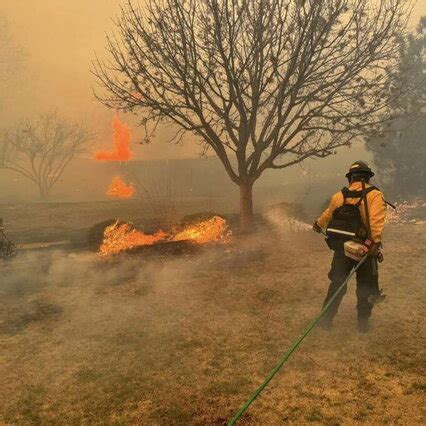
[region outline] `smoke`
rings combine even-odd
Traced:
[[[21,252],[13,261],[1,263],[0,298],[0,337],[4,350],[0,372],[0,393],[1,409],[6,423],[36,423],[36,418],[55,423],[95,423],[103,422],[168,424],[181,423],[213,424],[217,415],[227,416],[267,373],[282,353],[318,312],[327,287],[327,251],[320,238],[312,232],[289,232],[278,235],[265,226],[258,234],[223,245],[197,246],[192,254],[175,255],[146,252],[102,258],[93,253],[43,250]],[[336,370],[350,375],[338,386],[358,389],[357,370],[345,370],[345,362],[356,363],[371,351],[372,355],[363,367],[373,369],[381,377],[384,361],[386,370],[394,367],[395,357],[382,358],[391,339],[399,339],[392,344],[394,348],[406,347],[410,354],[401,371],[422,365],[414,334],[418,332],[423,307],[418,296],[422,282],[416,278],[418,269],[406,268],[409,277],[390,273],[401,274],[401,266],[395,261],[400,248],[414,256],[417,252],[407,236],[391,248],[388,266],[391,270],[383,275],[387,289],[395,279],[415,284],[411,287],[394,285],[390,309],[375,312],[376,326],[373,336],[360,337],[352,333],[356,322],[354,293],[349,291],[341,308],[334,333],[307,341],[289,372],[298,386],[315,377],[319,402],[325,386],[335,386],[323,373],[332,360]],[[402,320],[407,309],[414,314],[411,322]],[[279,400],[285,392],[280,388],[273,396],[273,401]],[[294,401],[301,399],[296,386]],[[395,317],[399,328],[395,334]],[[269,412],[260,406],[261,413]]]
[[[102,0],[62,2],[55,0],[45,0],[41,2],[25,3],[25,7],[18,1],[2,2],[0,16],[8,21],[11,40],[25,52],[24,64],[15,72],[26,71],[24,84],[11,84],[7,94],[2,92],[3,105],[1,112],[0,127],[9,127],[38,111],[56,109],[66,117],[85,124],[96,133],[96,147],[103,150],[111,141],[110,123],[112,112],[94,99],[92,92],[94,81],[90,71],[95,52],[102,59],[106,49],[105,33],[110,33],[114,25],[111,19],[120,12],[120,3],[115,0]],[[111,175],[100,167],[94,169],[89,159],[90,153],[85,153],[86,162],[80,158],[73,161],[55,190],[54,197],[58,200],[86,200],[90,198],[103,199]],[[194,158],[199,155],[199,146],[190,140],[184,144],[167,144],[175,131],[172,127],[161,126],[156,134],[155,143],[144,145],[134,144],[134,158],[148,160]],[[356,158],[364,158],[367,154],[362,147],[340,152],[335,156],[320,162],[307,162],[307,166],[312,169],[313,197],[318,191],[316,182],[324,177],[337,180],[336,175]],[[18,201],[37,200],[37,188],[33,188],[27,181],[14,174],[0,171],[0,199]],[[301,181],[296,168],[285,171],[275,171],[262,177],[262,187],[258,193],[265,192],[265,186],[289,199],[291,188],[282,186],[283,182],[292,185]],[[235,195],[228,189],[225,195],[225,185],[216,176],[214,169],[193,177],[194,185],[204,181],[203,192],[208,193],[218,188],[225,199]],[[140,142],[143,133],[135,126],[138,119],[127,115],[125,119],[131,126],[135,142]],[[419,1],[411,18],[412,26],[417,24],[422,10]],[[209,175],[215,177],[212,185],[208,180]],[[3,59],[12,62],[13,57],[9,55]],[[225,173],[222,169],[225,183],[229,183]],[[303,192],[305,187],[296,189]]]
[[[149,310],[151,301],[160,294],[167,294],[166,300],[173,302],[173,293],[180,290],[171,288],[173,283],[191,280],[201,264],[206,268],[219,259],[222,248],[204,251],[200,247],[200,254],[193,256],[153,256],[148,253],[135,255],[121,255],[104,259],[94,253],[84,252],[74,253],[63,251],[34,251],[22,252],[15,258],[2,264],[2,280],[0,290],[0,297],[3,301],[0,313],[0,334],[14,335],[30,327],[46,323],[56,330],[68,327],[72,323],[73,333],[90,333],[99,328],[99,324],[106,321],[109,325],[133,321],[133,315],[142,309]]]
[[[193,245],[192,249],[179,255],[148,249],[136,254],[121,254],[104,258],[92,252],[72,252],[57,250],[21,251],[16,258],[2,264],[2,279],[0,289],[0,297],[3,302],[0,312],[0,334],[13,334],[24,331],[28,327],[44,323],[49,324],[55,329],[65,327],[72,323],[75,329],[81,324],[83,334],[103,321],[110,325],[134,320],[134,316],[142,309],[148,311],[156,308],[158,315],[158,300],[163,300],[164,305],[159,311],[166,314],[178,300],[174,297],[179,293],[188,291],[187,282],[197,281],[197,276],[228,268],[232,270],[262,260],[270,244],[266,237],[253,236],[241,241],[230,240],[229,244],[205,245]]]
[[[2,378],[0,390],[1,410],[12,423],[23,412],[60,422],[59,413],[67,412],[68,419],[94,421],[87,412],[104,421],[111,412],[119,413],[128,409],[127,404],[149,401],[157,388],[161,393],[155,407],[177,404],[178,409],[185,409],[179,402],[167,401],[167,395],[180,395],[179,387],[183,379],[191,381],[203,376],[203,365],[209,364],[210,352],[203,349],[207,337],[218,343],[210,346],[219,352],[227,336],[239,336],[239,330],[233,326],[236,317],[242,319],[254,308],[245,305],[237,296],[245,290],[247,283],[239,283],[230,275],[226,282],[218,281],[224,270],[244,270],[262,263],[262,248],[255,248],[253,239],[241,244],[210,246],[196,246],[196,251],[190,255],[152,255],[149,251],[133,255],[118,255],[105,259],[93,253],[42,250],[22,252],[15,258],[0,265],[2,274],[0,286],[0,339],[7,344],[7,358],[0,371]],[[48,401],[56,401],[60,410],[50,406]],[[17,376],[25,378],[25,385],[13,378]],[[66,390],[58,396],[58,389]],[[236,310],[244,313],[235,315]]]
[[[0,292],[2,299],[6,302],[2,310],[2,322],[0,328],[6,334],[21,330],[25,326],[30,326],[32,321],[25,321],[34,313],[34,322],[41,322],[53,316],[58,320],[63,320],[64,315],[69,316],[80,315],[84,312],[89,313],[88,307],[96,300],[98,294],[116,286],[124,284],[130,279],[134,279],[138,275],[135,262],[130,261],[117,263],[103,262],[93,253],[80,253],[74,254],[61,251],[40,251],[34,252],[20,253],[16,258],[2,265],[4,272]],[[57,307],[52,310],[47,309],[45,319],[42,314],[43,306]]]
[[[278,234],[282,236],[289,234],[289,233],[310,231],[312,227],[306,223],[289,215],[279,207],[269,209],[265,212],[264,216]]]

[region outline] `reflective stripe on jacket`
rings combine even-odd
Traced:
[[[372,238],[374,242],[380,242],[382,233],[384,227],[386,212],[386,204],[382,193],[378,190],[373,190],[367,194],[367,200],[369,213]],[[342,192],[334,194],[327,209],[323,212],[317,221],[322,228],[326,228],[332,217],[334,210],[342,205],[344,200]],[[349,190],[354,191],[362,191],[362,183],[357,181],[352,183],[349,187]],[[359,205],[362,221],[366,225],[366,220],[364,202]],[[359,200],[359,198],[346,198],[346,204],[356,204]],[[366,184],[367,189],[370,185]]]

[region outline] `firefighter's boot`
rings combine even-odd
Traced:
[[[383,288],[382,290],[381,288],[377,294],[370,295],[368,298],[368,302],[372,304],[378,304],[384,302],[386,298],[386,296],[383,292]]]

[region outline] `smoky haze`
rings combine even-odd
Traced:
[[[114,0],[69,1],[53,0],[3,0],[0,6],[0,16],[6,23],[14,49],[23,53],[13,77],[2,89],[0,108],[0,128],[6,128],[24,118],[33,116],[37,113],[54,109],[66,117],[83,123],[96,134],[90,149],[70,166],[54,191],[53,197],[58,200],[105,199],[105,190],[111,177],[109,166],[104,167],[94,166],[90,160],[95,149],[108,148],[112,140],[111,124],[113,113],[94,99],[92,90],[96,82],[91,72],[91,63],[96,54],[102,58],[105,53],[105,35],[114,29],[113,18],[119,14],[122,2]],[[341,182],[344,169],[354,160],[360,158],[371,159],[361,145],[350,150],[345,149],[332,158],[319,161],[306,161],[302,169],[296,166],[289,170],[275,171],[261,179],[257,186],[267,185],[278,186],[307,178],[301,182],[304,186],[320,179],[333,179],[337,182]],[[132,146],[136,159],[146,161],[156,160],[163,161],[192,158],[196,158],[200,151],[198,145],[187,139],[185,143],[179,145],[167,143],[172,133],[170,127],[164,126],[158,131],[151,145],[139,145],[143,134],[137,127],[134,117],[124,116],[124,120],[130,123],[132,131]],[[37,192],[21,176],[0,169],[0,201],[22,201],[37,200]],[[414,28],[425,9],[421,2],[416,3],[409,27]],[[224,186],[232,188],[224,171],[218,167],[218,173],[223,174]]]
[[[25,56],[19,81],[7,88],[6,98],[2,103],[1,125],[6,125],[36,112],[54,108],[69,117],[83,121],[97,133],[96,145],[103,146],[111,141],[111,122],[113,113],[95,100],[92,91],[95,82],[91,72],[91,63],[96,54],[102,57],[106,46],[105,35],[113,30],[113,18],[120,12],[120,2],[111,0],[71,1],[46,0],[42,2],[34,1],[14,1],[2,2],[0,13],[6,20],[14,43],[23,50]],[[162,158],[182,158],[196,155],[198,151],[190,144],[183,146],[156,144],[139,150],[135,153],[148,160]],[[167,137],[167,128],[157,134],[158,142]],[[142,135],[135,131],[135,140]]]
[[[256,233],[238,235],[238,187],[231,182],[220,162],[212,157],[199,159],[199,146],[189,140],[179,145],[166,143],[173,130],[162,126],[151,145],[138,144],[143,136],[132,116],[120,114],[119,119],[130,126],[132,161],[95,162],[94,152],[114,152],[113,112],[95,100],[92,89],[96,81],[90,70],[95,53],[101,58],[105,55],[105,34],[114,30],[113,21],[125,0],[0,0],[0,131],[55,108],[64,117],[84,124],[94,135],[89,148],[70,163],[48,199],[41,202],[37,187],[22,175],[0,168],[0,279],[0,424],[153,424],[157,425],[224,424],[253,392],[321,309],[327,290],[330,253],[322,237],[311,229],[328,196],[346,183],[345,174],[350,163],[359,159],[373,160],[361,143],[322,160],[309,160],[285,170],[266,171],[255,187]],[[246,415],[247,424],[423,424],[424,365],[426,294],[424,256],[426,245],[426,220],[414,224],[409,215],[402,220],[397,214],[386,228],[385,263],[380,265],[380,282],[389,298],[374,310],[372,333],[365,335],[356,334],[355,283],[350,283],[332,333],[315,329]],[[99,254],[100,244],[105,241],[105,228],[117,230],[121,222],[129,222],[149,237],[160,229],[168,233],[158,244],[136,247],[129,237],[127,250],[117,255]],[[229,226],[222,240],[204,244],[169,239],[188,225],[207,217],[222,216]],[[130,199],[110,198],[105,194],[115,175],[137,187],[137,196]],[[411,21],[411,30],[425,13],[425,1],[418,0]],[[4,248],[17,248],[17,256],[3,260]],[[6,62],[15,69],[3,80],[1,66]],[[2,34],[8,36],[7,58],[2,56]]]

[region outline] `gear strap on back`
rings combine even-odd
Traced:
[[[349,190],[346,186],[341,191],[343,195],[344,199],[344,205],[345,203],[345,199],[348,198],[360,198],[360,201],[356,203],[356,207],[357,205],[359,207],[362,201],[362,191],[353,191]],[[374,186],[370,186],[372,187],[366,188],[366,195],[370,192],[375,189],[379,191],[380,191],[380,189]],[[398,208],[396,206],[385,199],[384,198],[384,202],[390,207],[395,210]]]
[[[349,198],[359,198],[359,201],[355,204],[356,208],[360,206],[363,199],[363,191],[358,191],[350,190],[349,188],[345,187],[341,190],[341,192],[343,196],[343,204],[345,204],[346,199]],[[365,189],[365,195],[374,190],[379,190],[377,187],[373,186]]]

